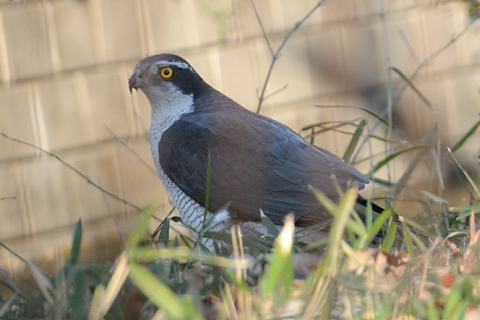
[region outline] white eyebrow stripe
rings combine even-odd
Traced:
[[[161,67],[165,66],[175,66],[181,69],[189,69],[192,71],[194,71],[192,67],[188,64],[183,62],[175,61],[167,61],[163,60],[158,62],[157,61],[156,65]]]

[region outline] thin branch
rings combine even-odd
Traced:
[[[267,99],[272,96],[284,90],[288,87],[288,84],[285,84],[284,86],[267,95],[264,98],[264,100]]]
[[[6,271],[1,268],[0,269],[0,276],[2,276],[8,283],[13,291],[15,291],[15,294],[18,294],[22,296],[23,297],[25,296],[22,291],[15,283]]]
[[[3,132],[0,132],[0,134],[5,138],[20,144],[26,145],[33,148],[38,150],[52,157],[53,157],[59,161],[64,165],[86,180],[86,182],[90,184],[96,188],[104,192],[115,199],[124,203],[140,211],[142,209],[137,206],[104,189],[100,186],[93,182],[89,177],[78,170],[71,165],[66,162],[57,155],[31,143],[14,138],[9,136]]]
[[[46,276],[50,278],[52,278],[52,275],[51,275],[37,266],[35,264],[24,258],[18,254],[12,249],[6,245],[6,244],[1,241],[0,242],[0,246],[3,247],[13,255],[19,259],[27,265],[30,265],[34,267],[40,272]]]
[[[387,141],[388,141],[392,141],[393,131],[392,132],[393,120],[393,98],[394,86],[392,73],[393,71],[390,67],[388,70],[387,103],[386,109],[387,115],[387,123],[389,124],[387,128]],[[381,7],[382,7],[380,16],[381,16],[383,36],[385,52],[385,59],[388,66],[391,66],[391,59],[388,32],[386,16],[386,0],[381,0]],[[388,180],[392,181],[390,163],[387,163]],[[390,155],[390,149],[391,145],[387,142],[386,145],[386,150],[387,156]]]
[[[158,177],[158,175],[156,171],[141,157],[138,154],[135,150],[134,150],[127,144],[122,140],[112,131],[107,127],[106,128],[107,130],[114,139],[115,140],[121,144],[129,151],[141,162],[156,176]]]
[[[101,183],[101,179],[99,179],[98,183],[101,188],[102,196],[104,200],[107,207],[109,213],[124,243],[125,248],[127,246],[127,242],[125,234],[121,228],[114,214],[107,197],[104,191],[103,187]]]
[[[404,31],[400,29],[398,32],[400,35],[413,59],[418,63],[419,63],[419,60],[414,51]]]
[[[260,26],[264,37],[266,41],[272,55],[273,56],[274,56],[274,52],[270,42],[268,39],[267,34],[265,30],[262,22],[255,5],[254,0],[251,0],[251,3],[253,7],[257,20]]]
[[[155,169],[154,169],[134,150],[125,142],[119,138],[116,134],[107,127],[106,126],[107,131],[111,134],[113,138],[123,146],[130,152],[143,164],[158,178],[160,178],[159,177]],[[157,217],[158,216],[153,215],[152,217],[156,220],[158,221],[162,221],[162,219]]]
[[[478,22],[480,19],[476,19],[469,24],[461,31],[452,37],[448,42],[438,49],[431,54],[420,63],[416,69],[409,78],[411,82],[417,75],[419,71],[430,63],[439,55],[468,31],[472,27],[474,23]],[[403,86],[393,98],[392,103],[393,107],[400,98],[404,91],[408,86],[408,83]],[[370,133],[374,131],[382,123],[380,120],[376,120],[373,124],[369,132]],[[362,141],[357,149],[356,157],[360,151],[363,147],[367,141],[369,134]],[[379,116],[379,118],[384,119],[388,113],[388,105],[382,112]]]
[[[134,107],[133,110],[133,114],[134,116],[140,124],[141,127],[144,135],[148,138],[149,138],[149,131],[145,126],[142,120],[142,119],[139,114],[136,107]]]
[[[259,98],[257,109],[257,113],[259,113],[263,102],[266,98],[265,94],[268,83],[275,64],[279,57],[281,52],[288,41],[295,31],[297,31],[302,24],[312,15],[315,10],[323,4],[325,0],[322,0],[317,2],[317,3],[301,20],[297,21],[293,27],[285,37],[282,42],[274,53],[271,47],[267,36],[260,21],[260,20],[254,5],[254,8],[265,38],[267,43],[269,46],[272,53],[272,60],[265,79]]]
[[[412,74],[409,78],[411,82],[416,77],[418,73],[421,69],[429,64],[439,55],[468,31],[476,22],[480,21],[480,19],[476,19],[468,24],[464,29],[457,34],[453,36],[450,40],[441,47],[434,52],[429,56],[422,62],[420,64]],[[395,96],[393,100],[394,105],[400,98],[406,88],[410,86],[406,83],[399,91]]]

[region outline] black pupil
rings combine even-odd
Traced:
[[[163,72],[164,76],[168,76],[170,74],[170,70],[168,69],[164,69]]]

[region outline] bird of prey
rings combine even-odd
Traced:
[[[183,221],[194,230],[200,230],[208,217],[212,217],[228,204],[228,222],[219,223],[224,229],[234,223],[253,230],[253,235],[258,236],[265,231],[261,222],[261,211],[276,225],[281,226],[286,215],[293,212],[296,227],[303,228],[320,223],[328,224],[332,218],[311,192],[311,186],[320,190],[333,201],[339,198],[332,175],[341,188],[345,189],[351,184],[362,190],[369,181],[364,175],[329,151],[310,144],[288,127],[268,117],[249,111],[205,82],[186,60],[174,54],[160,54],[145,58],[138,63],[129,81],[129,89],[139,89],[147,96],[151,106],[150,145],[156,169]],[[365,206],[366,200],[359,196],[357,201]]]

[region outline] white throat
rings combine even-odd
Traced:
[[[183,115],[192,112],[194,108],[193,103],[193,94],[187,95],[182,92],[177,88],[172,85],[168,90],[156,87],[150,87],[142,88],[150,103],[151,107],[150,141],[152,154],[155,161],[157,171],[163,180],[163,170],[157,166],[159,166],[159,154],[158,145],[163,134],[169,127]]]
[[[151,126],[151,133],[160,131],[162,133],[184,114],[189,113],[193,111],[193,94],[188,95],[183,93],[179,89],[172,85],[171,84],[169,90],[165,90],[157,87],[149,87],[142,89],[149,101],[151,106],[152,119]]]

